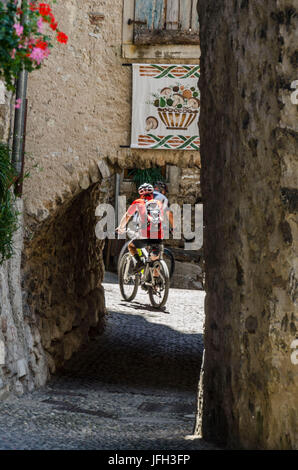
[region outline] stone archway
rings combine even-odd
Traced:
[[[38,211],[35,216],[28,214],[26,222],[27,232],[23,254],[22,265],[23,288],[26,293],[25,303],[28,321],[32,320],[40,336],[40,341],[46,356],[49,373],[54,374],[77,351],[93,336],[97,336],[103,332],[105,324],[105,298],[102,284],[105,267],[104,251],[105,241],[96,239],[96,226],[98,219],[95,208],[101,203],[108,203],[115,207],[115,177],[119,167],[104,159],[99,162],[97,171],[92,167],[81,176],[79,186],[74,194],[65,194],[65,201],[57,197],[54,209]],[[200,184],[195,185],[191,179],[186,183],[181,184],[186,192],[192,189],[189,201],[196,201],[196,193],[200,194]],[[181,168],[183,178],[187,179],[187,170],[181,162],[176,162],[176,169]],[[200,168],[197,162],[196,167],[188,170],[193,177],[194,171],[199,176]],[[176,191],[180,184],[175,178]],[[132,164],[131,159],[127,163],[128,169]],[[146,162],[146,167],[149,168],[150,162]],[[172,178],[169,184],[173,184]]]

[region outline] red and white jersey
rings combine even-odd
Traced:
[[[139,213],[140,229],[140,233],[142,238],[151,239],[164,239],[164,233],[162,221],[164,217],[164,213],[163,206],[162,202],[154,199],[152,195],[137,199],[132,203],[127,212],[129,216],[133,216],[137,212]],[[150,217],[147,212],[146,203],[151,200],[155,202],[158,206],[160,211],[160,215],[161,221],[158,225],[153,224]]]

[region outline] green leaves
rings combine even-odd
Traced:
[[[10,188],[16,175],[15,171],[11,164],[11,157],[9,147],[4,143],[0,142],[0,266],[4,260],[9,259],[13,253],[13,233],[18,229],[18,214],[14,206],[15,197]]]
[[[163,180],[163,177],[160,168],[151,168],[149,169],[145,169],[143,170],[139,169],[135,169],[131,171],[130,175],[133,175],[133,181],[135,182],[137,189],[141,184],[145,183],[149,183],[153,184],[157,181]]]
[[[15,208],[14,205],[15,198],[12,192],[8,190],[6,193],[4,198],[1,203],[0,208],[0,265],[6,260],[10,258],[13,254],[13,236],[14,232],[18,229],[18,213]]]
[[[7,190],[13,179],[16,174],[11,162],[9,146],[0,141],[0,205]]]
[[[5,8],[3,3],[4,2],[0,1],[0,78],[3,77],[7,87],[10,91],[13,87],[14,75],[16,71],[17,64],[13,64],[12,58],[10,54],[13,49],[17,47],[17,35],[13,33],[13,26],[15,22],[16,8],[13,1],[8,1],[6,8]]]

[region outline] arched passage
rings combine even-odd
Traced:
[[[96,208],[102,203],[108,203],[115,208],[116,174],[117,167],[102,161],[99,165],[101,172],[97,176],[98,181],[91,184],[88,174],[84,178],[90,182],[82,185],[73,197],[69,193],[64,201],[57,199],[56,208],[49,213],[44,221],[35,226],[33,236],[26,238],[23,256],[23,290],[28,293],[26,299],[29,314],[35,319],[37,328],[41,336],[41,341],[47,357],[50,374],[54,374],[82,345],[87,344],[91,337],[101,334],[104,330],[106,314],[104,290],[102,285],[107,258],[105,248],[108,240],[99,240],[96,236],[96,225],[99,219],[96,215]],[[174,190],[168,196],[174,197],[173,202],[186,202],[194,204],[200,197],[200,166],[186,167],[179,164],[173,168],[180,171],[180,182],[175,170],[175,177],[169,179],[169,184]],[[201,268],[196,264],[201,255],[184,255],[184,248],[176,249],[178,272],[173,287],[180,287],[196,289],[201,287]],[[125,191],[125,181],[119,193],[126,196],[128,205],[136,193],[135,183],[130,183],[129,192]],[[185,262],[186,275],[184,279],[182,268]],[[195,171],[197,180],[195,185],[192,178]],[[172,240],[174,247],[179,241]],[[118,246],[116,239],[114,245]]]

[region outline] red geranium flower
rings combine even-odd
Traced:
[[[28,5],[30,5],[30,9],[31,11],[35,11],[39,9],[38,8],[35,4],[31,3]]]
[[[44,3],[40,3],[39,6],[39,12],[41,16],[48,16],[51,12],[51,8],[48,4]]]
[[[58,24],[57,22],[51,22],[50,26],[52,30],[56,31],[57,30]]]
[[[68,40],[68,36],[64,33],[62,32],[58,32],[57,37],[58,42],[63,43],[65,43],[66,44]]]
[[[39,48],[40,49],[45,50],[49,47],[48,46],[47,42],[41,40],[37,40],[39,41],[36,41],[35,47]]]

